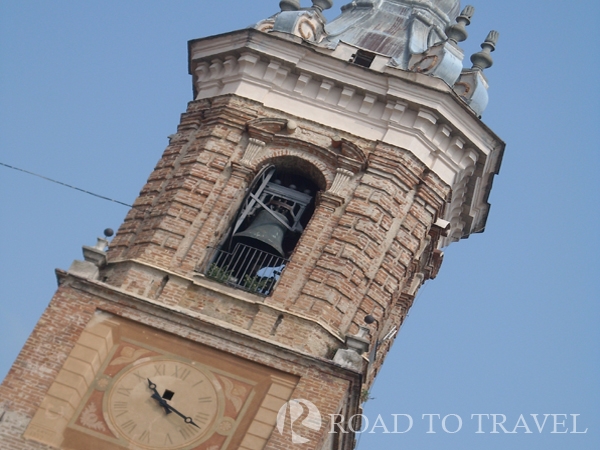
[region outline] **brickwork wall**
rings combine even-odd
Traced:
[[[393,309],[393,294],[406,289],[410,284],[414,274],[411,268],[416,260],[422,258],[419,252],[427,238],[428,231],[432,223],[441,212],[449,189],[429,173],[407,152],[380,146],[370,156],[369,166],[346,205],[333,213],[324,208],[317,209],[288,266],[272,299],[266,302],[283,304],[292,311],[316,317],[342,334],[357,332],[367,314],[372,314],[381,324],[387,311]],[[432,190],[425,195],[425,184]],[[300,295],[295,294],[299,286]]]
[[[316,360],[308,360],[300,355],[265,350],[264,344],[246,339],[223,339],[215,334],[200,332],[198,324],[190,329],[189,319],[172,315],[166,320],[164,311],[157,315],[136,306],[137,302],[131,299],[124,299],[118,294],[107,291],[102,297],[83,292],[79,281],[67,280],[53,298],[0,388],[0,398],[9,400],[0,403],[4,416],[0,424],[0,447],[15,450],[38,450],[51,448],[31,440],[26,440],[22,436],[85,327],[93,317],[96,311],[100,310],[160,329],[213,348],[296,376],[301,378],[291,398],[306,398],[316,404],[323,415],[334,414],[350,388],[350,381],[344,376],[337,376],[331,367],[327,369]],[[291,440],[288,426],[283,436],[274,431],[267,445],[268,449],[287,449]],[[297,446],[306,449],[316,449],[320,437],[318,432],[307,430],[304,434],[311,438],[311,445]]]
[[[191,102],[175,135],[111,245],[109,260],[135,259],[190,279],[203,267],[228,230],[253,177],[265,164],[286,161],[312,177],[325,191],[331,187],[336,173],[336,159],[329,156],[341,152],[332,148],[332,137],[340,135],[354,144],[367,158],[366,170],[356,172],[342,191],[340,204],[332,205],[326,198],[319,202],[272,296],[264,299],[264,303],[321,323],[330,333],[286,316],[278,330],[279,313],[263,310],[252,314],[243,307],[235,307],[222,296],[194,295],[187,282],[178,282],[172,276],[167,281],[161,271],[114,266],[107,273],[109,283],[136,294],[150,297],[170,305],[179,304],[238,326],[248,326],[256,334],[322,357],[331,353],[333,347],[339,347],[345,334],[355,334],[369,313],[378,320],[371,328],[373,343],[383,330],[380,324],[393,315],[395,293],[407,292],[422,261],[430,257],[431,247],[422,255],[432,223],[442,214],[450,189],[407,150],[380,143],[366,141],[319,124],[297,119],[298,128],[292,135],[271,130],[263,133],[269,141],[250,166],[240,164],[249,141],[248,124],[262,118],[286,119],[254,102],[233,96],[225,96],[206,101]]]

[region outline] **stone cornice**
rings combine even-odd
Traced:
[[[234,301],[251,304],[258,305],[262,308],[270,309],[278,314],[284,314],[289,317],[293,317],[300,321],[307,322],[319,328],[339,342],[343,342],[342,337],[331,328],[310,317],[280,308],[273,304],[266,304],[263,297],[232,288],[218,282],[213,281],[201,274],[198,274],[191,278],[144,261],[133,259],[120,259],[118,260],[110,260],[107,267],[119,264],[130,264],[166,274],[171,278],[186,282],[227,297]],[[66,272],[57,269],[57,278],[60,286],[67,275],[87,280],[91,283],[98,284],[119,293],[168,309],[176,313],[180,313],[210,322],[217,320],[185,308],[170,306],[142,296],[136,295],[124,290],[105,283],[97,282],[70,272]],[[253,336],[245,330],[237,328],[232,325],[228,325],[244,335]],[[225,322],[218,321],[219,326],[224,326]],[[274,343],[278,345],[284,344]]]
[[[458,193],[445,218],[453,225],[445,244],[484,229],[489,207],[487,200],[493,177],[498,172],[504,144],[443,81],[426,75],[388,68],[382,73],[348,63],[328,55],[329,50],[305,44],[301,44],[250,29],[189,42],[190,68],[193,77],[196,100],[232,94],[258,102],[269,108],[300,118],[313,121],[372,141],[381,141],[410,151]]]
[[[262,347],[264,352],[266,347],[277,348],[277,355],[281,356],[281,352],[287,353],[289,358],[300,358],[310,365],[318,362],[319,366],[328,373],[354,380],[360,379],[362,374],[346,369],[330,360],[319,358],[272,340],[257,337],[237,327],[180,307],[166,305],[157,301],[139,296],[99,281],[89,279],[60,269],[56,269],[56,275],[60,286],[67,286],[97,297],[104,301],[116,303],[120,308],[132,308],[132,310],[141,311],[162,319],[174,321],[181,325],[197,330],[201,330],[224,339],[254,347]],[[126,314],[122,316],[129,318]]]
[[[239,55],[243,49],[254,50],[267,60],[283,63],[289,68],[297,72],[302,71],[323,77],[354,88],[359,92],[367,92],[380,96],[385,96],[400,99],[437,110],[444,116],[449,112],[449,119],[459,120],[458,127],[472,129],[474,144],[485,135],[483,142],[501,141],[472,111],[453,91],[443,80],[418,73],[406,71],[388,66],[383,74],[329,56],[331,50],[307,45],[302,45],[251,29],[246,29],[205,38],[189,41],[189,73],[194,76],[195,63],[202,60],[210,62],[217,57],[224,57],[228,54]]]

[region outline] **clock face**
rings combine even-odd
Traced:
[[[219,410],[219,396],[210,374],[204,371],[195,364],[164,357],[143,358],[122,370],[115,378],[104,399],[104,409],[110,426],[116,434],[138,447],[145,449],[182,449],[201,442],[214,427]]]

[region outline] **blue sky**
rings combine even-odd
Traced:
[[[393,429],[393,414],[409,414],[415,422],[412,430],[405,434],[363,433],[358,449],[393,448],[430,449],[600,449],[600,296],[598,268],[599,181],[599,53],[595,47],[600,6],[593,0],[526,2],[511,0],[473,0],[476,11],[464,48],[468,56],[477,50],[490,28],[501,31],[493,68],[486,71],[490,84],[490,103],[482,118],[508,145],[490,200],[492,207],[486,232],[449,246],[439,277],[423,287],[364,408],[372,422],[378,415]],[[278,11],[278,1],[118,1],[88,2],[0,1],[0,161],[131,204],[169,141],[192,93],[191,81],[187,71],[187,40],[243,28]],[[4,377],[56,288],[54,267],[68,268],[73,259],[81,259],[81,245],[92,245],[105,227],[118,228],[128,209],[0,166],[0,258],[2,318],[0,356],[0,378]],[[589,429],[587,434],[551,433],[553,416],[541,434],[529,414],[578,414],[578,431]],[[522,413],[534,433],[492,434],[491,419],[483,419],[483,433],[479,434],[473,414],[504,414],[510,432]],[[454,435],[443,431],[437,418],[431,434],[422,414],[459,415],[464,427]],[[333,18],[345,2],[337,1],[327,17]],[[447,429],[456,428],[456,416],[448,416]],[[568,416],[567,427],[572,431],[572,416]]]

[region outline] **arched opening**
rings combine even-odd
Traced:
[[[206,271],[206,276],[221,282],[260,295],[267,296],[271,294],[314,211],[316,195],[324,181],[322,174],[318,172],[319,177],[314,177],[316,168],[309,164],[298,164],[301,160],[294,158],[283,158],[262,169],[252,183],[229,232],[220,248],[216,252]]]

